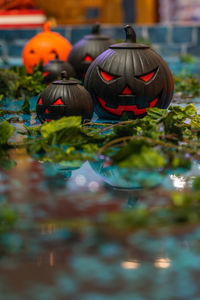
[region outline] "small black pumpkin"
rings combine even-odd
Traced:
[[[73,66],[77,75],[77,78],[84,81],[85,75],[91,63],[94,59],[108,48],[114,42],[108,36],[100,34],[100,26],[101,25],[97,24],[92,28],[92,34],[86,36],[75,44],[72,49],[70,53],[68,58],[68,62]]]
[[[136,43],[136,34],[132,27],[128,25],[124,27],[126,32],[126,39],[125,43],[116,44],[111,46],[107,50],[97,57],[88,70],[85,80],[85,86],[92,96],[95,106],[95,111],[98,116],[103,119],[120,120],[124,112],[129,118],[133,118],[143,117],[146,113],[146,108],[150,107],[167,108],[172,100],[174,86],[172,74],[168,66],[159,54],[146,45]]]
[[[55,59],[50,61],[46,64],[43,66],[43,70],[44,82],[48,84],[52,82],[53,81],[58,79],[62,71],[66,71],[69,77],[75,77],[76,75],[74,69],[69,63],[59,59],[57,53]]]
[[[36,109],[37,115],[41,123],[47,122],[58,119],[64,116],[82,116],[83,120],[88,119],[88,120],[92,118],[94,108],[93,106],[93,102],[89,93],[84,87],[80,85],[78,81],[74,80],[69,80],[66,71],[61,71],[61,80],[55,81],[44,90],[40,95],[37,102]]]

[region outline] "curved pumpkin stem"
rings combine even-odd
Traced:
[[[66,70],[63,70],[61,73],[61,78],[62,80],[66,80],[70,78],[69,77]]]
[[[136,34],[134,30],[130,25],[126,25],[125,27],[124,25],[124,29],[126,33],[126,38],[125,42],[128,43],[136,43]]]
[[[97,23],[96,24],[92,26],[92,34],[100,34],[100,25],[101,24]]]
[[[44,23],[43,27],[43,31],[46,32],[50,31],[51,30],[51,26],[49,21],[48,21]]]

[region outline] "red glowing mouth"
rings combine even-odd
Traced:
[[[134,115],[140,115],[146,113],[146,108],[137,108],[137,106],[136,105],[124,106],[119,105],[117,108],[111,108],[106,106],[106,101],[101,98],[98,95],[97,97],[99,101],[99,102],[104,109],[109,112],[115,115],[121,116],[123,112],[125,112],[129,111],[134,113]],[[151,101],[149,107],[151,108],[155,106],[159,98],[157,96],[157,98]]]

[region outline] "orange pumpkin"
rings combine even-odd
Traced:
[[[71,50],[72,46],[69,41],[62,37],[59,33],[50,31],[50,26],[49,22],[45,23],[43,28],[43,32],[35,35],[25,46],[22,54],[23,62],[26,68],[27,73],[32,73],[34,66],[39,64],[42,60],[43,65],[47,63],[53,59],[57,56],[61,60],[66,61]]]

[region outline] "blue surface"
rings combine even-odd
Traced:
[[[73,28],[73,29],[71,33],[71,41],[72,45],[79,41],[81,39],[86,35],[91,34],[91,26],[89,26],[82,28],[83,27],[79,27]]]
[[[190,55],[198,56],[199,58],[200,54],[200,46],[192,46],[188,48],[188,53],[192,54]]]
[[[172,30],[172,41],[175,43],[191,43],[192,41],[192,27],[188,27],[180,26],[178,27],[174,27]]]
[[[146,38],[150,40],[152,44],[155,44],[162,49],[161,50],[164,55],[167,55],[165,49],[169,49],[168,55],[180,54],[181,51],[188,52],[198,56],[200,56],[199,46],[200,46],[200,25],[193,25],[193,26],[185,24],[184,26],[170,25],[159,25],[141,26],[133,24],[133,26],[135,29],[138,37]],[[37,33],[42,31],[42,28],[37,28],[33,29],[10,29],[0,30],[0,44],[3,44],[4,48],[3,53],[4,56],[8,56],[9,58],[21,56],[19,44],[24,44]],[[72,44],[76,43],[79,40],[86,34],[90,34],[91,30],[92,24],[91,25],[69,26],[59,26],[52,28],[52,31],[56,31],[68,39],[69,39]],[[111,26],[107,25],[102,25],[102,32],[109,35],[112,38],[116,40],[124,40],[125,36],[124,31],[122,25]],[[96,14],[96,10],[93,9],[91,17],[94,17]],[[11,50],[9,45],[13,45]]]
[[[168,31],[167,27],[159,26],[155,26],[157,27],[149,27],[148,30],[150,40],[152,43],[163,44],[165,43],[166,44],[168,40]]]
[[[9,42],[12,42],[17,39],[22,39],[26,40],[31,38],[40,31],[38,30],[40,29],[0,29],[0,38],[1,40],[5,40]]]
[[[173,45],[165,47],[167,46],[165,44],[164,46],[160,46],[159,51],[160,55],[166,57],[166,56],[168,57],[173,56],[171,57],[176,57],[177,60],[177,57],[181,55],[182,51],[181,46],[177,45]]]
[[[8,55],[11,57],[21,57],[24,46],[25,45],[17,45],[14,43],[15,44],[9,43],[7,47]]]

